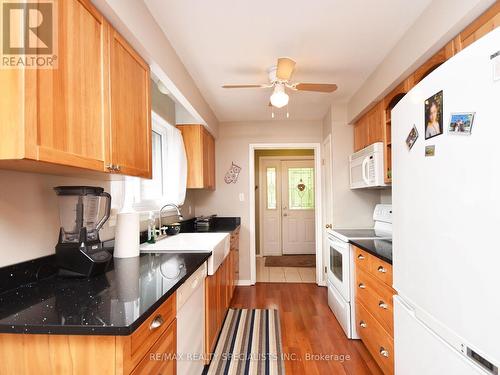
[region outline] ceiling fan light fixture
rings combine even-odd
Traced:
[[[279,83],[275,85],[275,87],[273,93],[270,98],[270,101],[273,106],[277,108],[281,108],[287,105],[289,100],[289,97],[287,93],[286,95],[284,84]]]

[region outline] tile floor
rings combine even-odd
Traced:
[[[256,257],[256,282],[278,282],[301,283],[315,283],[316,279],[316,274],[315,276],[316,268],[314,267],[265,267],[265,257]]]

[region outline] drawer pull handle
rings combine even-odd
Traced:
[[[367,326],[366,322],[362,321],[361,320],[359,324],[362,328],[366,328]]]
[[[387,310],[388,309],[388,305],[383,301],[379,301],[379,302],[378,306],[383,309]]]
[[[357,286],[361,289],[365,289],[367,287],[362,283],[361,283]]]
[[[164,321],[161,315],[158,315],[151,321],[149,329],[152,330],[152,331],[160,327],[164,322]]]
[[[387,271],[383,266],[379,266],[377,269],[378,272],[382,273],[386,273]]]
[[[357,258],[360,260],[364,260],[366,258],[361,254],[359,254]]]
[[[388,358],[390,354],[388,350],[382,347],[380,347],[379,354],[384,357]]]

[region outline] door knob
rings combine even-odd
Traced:
[[[332,224],[326,224],[325,227],[327,229],[332,229]]]

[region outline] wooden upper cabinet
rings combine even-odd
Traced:
[[[384,112],[380,101],[354,124],[354,148],[356,152],[374,143],[383,141],[384,132],[383,113]]]
[[[57,69],[0,69],[0,87],[10,94],[0,96],[0,167],[46,173],[81,174],[82,170],[90,171],[120,173],[144,177],[151,177],[151,141],[149,67],[116,32],[89,0],[66,0],[57,2],[58,49],[57,50]],[[107,168],[112,165],[121,168]],[[67,167],[81,168],[76,170]]]
[[[205,126],[197,124],[190,124],[188,125],[178,125],[177,128],[181,131],[183,138],[187,156],[188,169],[187,188],[198,189],[215,189],[215,141],[212,135],[206,130]]]
[[[152,171],[151,136],[152,138],[151,121],[150,68],[146,63],[117,32],[113,30],[110,46],[111,112],[110,143],[110,159],[112,167],[120,172],[129,175],[151,178]]]

